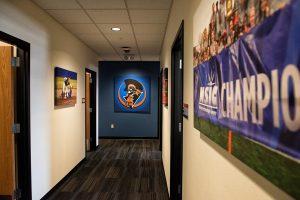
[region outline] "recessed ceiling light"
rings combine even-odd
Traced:
[[[121,31],[121,28],[117,27],[113,27],[112,29],[111,27],[111,30],[116,32]]]
[[[126,46],[122,47],[122,49],[125,53],[129,53],[130,51],[130,47],[126,47],[128,46],[124,47]]]

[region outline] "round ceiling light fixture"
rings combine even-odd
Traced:
[[[116,32],[121,31],[121,28],[119,27],[112,27],[111,30]]]
[[[129,48],[131,47],[126,47],[128,46],[124,47],[121,47],[124,52],[125,53],[129,53],[131,49]]]

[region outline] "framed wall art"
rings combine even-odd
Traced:
[[[146,77],[135,75],[129,75],[123,76],[115,77],[114,98],[114,112],[137,113],[150,113],[151,97],[151,77]]]
[[[59,67],[55,67],[54,71],[55,87],[55,106],[73,106],[76,104],[77,100],[77,73],[70,71],[64,69]]]
[[[168,106],[168,68],[163,68],[162,77],[162,103],[164,106]]]

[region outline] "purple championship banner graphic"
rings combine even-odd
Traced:
[[[194,107],[195,117],[201,118],[209,121],[215,124],[230,128],[233,131],[255,141],[286,154],[296,159],[300,159],[300,11],[300,0],[293,0],[286,6],[276,12],[239,39],[229,47],[225,48],[221,53],[198,65],[194,69]]]

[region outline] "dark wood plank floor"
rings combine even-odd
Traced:
[[[68,200],[72,199],[85,200],[156,200],[165,200],[169,199],[168,196],[164,173],[161,158],[161,153],[159,150],[159,140],[100,140],[100,148],[95,152],[87,154],[87,161],[76,170],[74,174],[67,179],[52,195],[49,199],[54,200]]]

